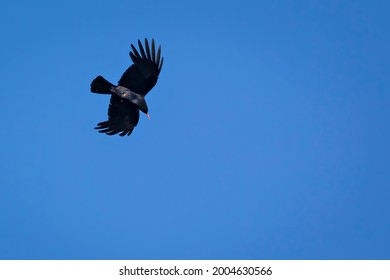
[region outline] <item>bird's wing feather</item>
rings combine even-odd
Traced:
[[[124,73],[118,83],[118,84],[127,88],[143,96],[144,96],[154,87],[156,83],[163,64],[163,57],[160,61],[161,53],[161,45],[158,49],[156,55],[156,51],[154,40],[152,38],[151,49],[150,51],[149,42],[145,38],[145,50],[144,48],[138,39],[138,43],[140,54],[137,50],[133,45],[131,45],[132,51],[130,51],[130,56],[133,62],[133,63]]]
[[[130,135],[134,128],[138,124],[139,118],[139,111],[136,105],[125,99],[121,98],[115,94],[112,94],[108,111],[108,121],[98,123],[96,129],[98,129],[100,133],[105,133],[109,135],[113,135],[119,133],[120,136]]]

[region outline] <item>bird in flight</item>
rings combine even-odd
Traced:
[[[101,76],[96,77],[91,84],[91,92],[101,94],[110,94],[111,96],[108,112],[108,120],[103,122],[98,123],[96,129],[100,132],[109,135],[114,135],[119,133],[120,136],[130,135],[137,124],[139,120],[139,110],[144,113],[150,119],[148,112],[148,108],[145,99],[146,94],[156,85],[164,60],[161,56],[161,46],[159,46],[157,52],[155,46],[154,39],[152,39],[150,49],[148,40],[145,39],[144,48],[138,39],[139,53],[132,43],[131,46],[130,57],[133,63],[123,74],[119,81],[117,86],[113,85]]]

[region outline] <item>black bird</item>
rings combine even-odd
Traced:
[[[130,51],[130,57],[133,63],[123,74],[116,87],[101,76],[96,77],[91,84],[91,92],[95,93],[111,95],[110,104],[108,110],[108,120],[103,122],[98,123],[96,129],[100,132],[109,135],[113,135],[119,133],[120,136],[130,135],[137,124],[139,120],[139,110],[146,114],[149,119],[148,108],[144,96],[156,85],[163,63],[163,58],[160,59],[161,53],[161,46],[158,47],[157,54],[155,47],[154,39],[152,39],[150,51],[148,40],[145,38],[145,50],[139,39],[138,43],[140,54],[132,43],[131,45],[132,51]]]

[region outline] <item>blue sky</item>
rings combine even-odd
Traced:
[[[390,259],[390,151],[389,114],[390,70],[389,1],[79,1],[10,1],[2,4],[1,29],[1,89],[0,234],[0,259]],[[107,136],[96,132],[93,128],[98,122],[106,120],[109,97],[88,92],[90,83],[98,74],[115,83],[131,62],[128,55],[130,44],[146,37],[155,39],[161,45],[165,61],[158,83],[147,97],[151,122],[143,114],[131,137]]]

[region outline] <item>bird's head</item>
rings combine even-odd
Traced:
[[[136,102],[135,102],[141,112],[143,112],[148,118],[150,121],[150,117],[148,113],[148,107],[146,102],[144,98],[137,98]]]

